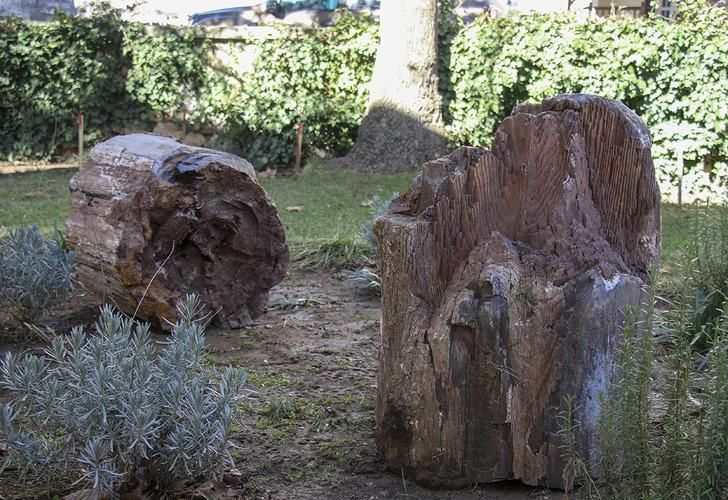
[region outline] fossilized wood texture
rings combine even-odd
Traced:
[[[593,456],[600,395],[607,385],[625,304],[638,304],[649,267],[658,260],[660,245],[660,198],[652,164],[649,133],[642,121],[623,104],[594,96],[562,95],[539,104],[519,106],[498,128],[491,151],[465,146],[445,158],[425,164],[407,192],[392,203],[387,214],[376,221],[382,279],[382,342],[378,361],[377,442],[389,469],[425,483],[448,486],[512,479],[535,485],[561,486],[562,461],[560,457],[557,418],[567,394],[574,395],[582,428],[577,435],[578,450],[586,460]]]
[[[214,323],[227,328],[242,326],[265,311],[269,289],[281,281],[285,273],[289,254],[282,225],[274,203],[257,181],[253,167],[241,158],[217,151],[186,146],[169,137],[149,134],[133,134],[113,138],[93,148],[84,167],[71,179],[72,209],[67,222],[67,241],[76,253],[79,280],[89,289],[131,314],[142,301],[136,316],[162,327],[176,319],[176,302],[188,293],[197,293],[205,304],[215,311]]]

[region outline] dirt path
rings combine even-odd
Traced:
[[[227,472],[227,484],[240,485],[240,499],[302,500],[455,499],[558,499],[560,494],[514,482],[452,491],[427,490],[384,470],[374,443],[374,403],[376,395],[376,371],[380,312],[378,300],[359,295],[352,286],[329,273],[295,271],[271,292],[268,311],[255,325],[239,330],[208,329],[206,336],[210,361],[222,366],[232,364],[245,369],[249,377],[250,398],[233,436],[235,468]],[[63,332],[80,323],[92,325],[98,311],[91,297],[81,295],[74,298],[71,307],[56,316],[55,332]],[[47,486],[42,484],[25,485],[13,474],[0,476],[0,498],[46,498]],[[6,351],[42,351],[43,345],[36,340],[0,336],[0,354]],[[74,490],[70,484],[54,486],[67,494]],[[0,440],[0,462],[3,454],[3,444]],[[165,341],[166,335],[154,336]]]
[[[257,325],[239,331],[212,331],[208,333],[208,343],[217,363],[239,365],[249,372],[251,386],[255,391],[239,429],[234,438],[240,447],[234,454],[238,470],[246,485],[244,496],[250,498],[293,499],[378,499],[401,498],[432,499],[489,499],[560,498],[543,490],[526,487],[517,483],[455,491],[426,490],[385,471],[376,451],[374,440],[374,409],[379,322],[379,302],[357,294],[350,285],[328,274],[295,272],[271,293],[270,308]]]

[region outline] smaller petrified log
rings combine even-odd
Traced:
[[[578,451],[585,460],[594,458],[600,395],[607,387],[625,305],[638,303],[649,268],[659,257],[660,240],[659,193],[651,158],[649,134],[643,122],[623,104],[594,96],[562,95],[538,105],[519,106],[498,128],[491,151],[464,147],[445,158],[425,164],[408,191],[392,203],[387,214],[376,221],[382,279],[382,341],[379,357],[377,413],[377,441],[390,470],[436,486],[518,479],[530,485],[563,486],[558,416],[567,395],[573,395],[581,428],[576,437]]]
[[[214,323],[229,328],[242,326],[265,311],[269,289],[283,279],[289,256],[283,228],[274,203],[257,181],[253,166],[239,157],[217,151],[186,146],[169,137],[150,134],[133,134],[113,138],[94,147],[83,169],[71,179],[72,209],[67,222],[67,241],[76,253],[79,280],[88,288],[125,311],[163,327],[177,318],[175,303],[186,294],[194,292],[215,312]]]

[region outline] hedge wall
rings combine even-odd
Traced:
[[[174,111],[182,104],[187,92],[200,90],[208,56],[204,41],[195,37],[170,31],[157,37],[145,36],[143,26],[123,24],[117,15],[109,14],[94,18],[73,18],[62,16],[47,24],[27,24],[16,18],[0,18],[0,159],[15,160],[31,158],[47,160],[72,148],[76,141],[76,115],[84,112],[88,142],[92,144],[112,134],[135,128],[148,128],[156,114]]]
[[[624,102],[647,122],[653,136],[655,161],[664,191],[675,185],[675,152],[681,145],[689,167],[704,162],[706,168],[692,168],[693,181],[712,182],[716,188],[728,178],[725,161],[728,156],[728,51],[728,16],[723,8],[701,9],[684,12],[682,22],[669,23],[653,18],[614,18],[581,20],[569,15],[526,15],[515,18],[482,19],[462,30],[452,38],[450,49],[450,93],[447,111],[451,140],[456,143],[489,145],[494,127],[517,103],[528,100],[539,100],[562,92],[580,92],[604,95]]]
[[[366,106],[367,86],[376,54],[377,26],[373,21],[343,14],[333,27],[311,31],[287,31],[276,37],[244,42],[258,48],[252,69],[241,73],[218,63],[211,43],[195,30],[164,30],[152,37],[139,25],[122,23],[114,13],[91,19],[60,17],[48,24],[27,24],[14,19],[0,19],[0,159],[47,158],[74,148],[76,113],[86,114],[89,143],[125,130],[150,127],[154,119],[184,109],[191,125],[217,130],[217,146],[243,154],[260,167],[275,167],[291,161],[295,124],[303,120],[308,151],[318,148],[340,155],[350,147]],[[453,144],[489,145],[494,128],[517,103],[565,92],[590,92],[622,100],[646,120],[653,134],[655,159],[663,190],[675,184],[675,150],[685,148],[689,182],[711,184],[714,192],[726,183],[728,84],[728,16],[725,9],[692,8],[683,12],[681,22],[669,23],[653,18],[580,19],[570,15],[527,15],[495,19],[484,17],[465,27],[452,22],[440,25],[440,71],[448,133]]]

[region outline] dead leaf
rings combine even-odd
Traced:
[[[44,196],[46,194],[42,191],[32,191],[24,194],[24,197],[29,198],[36,198]]]
[[[285,209],[289,212],[302,212],[304,208],[304,206],[289,206]]]
[[[365,207],[369,207],[371,208],[375,202],[371,199],[367,200],[365,200],[361,202],[360,206]]]

